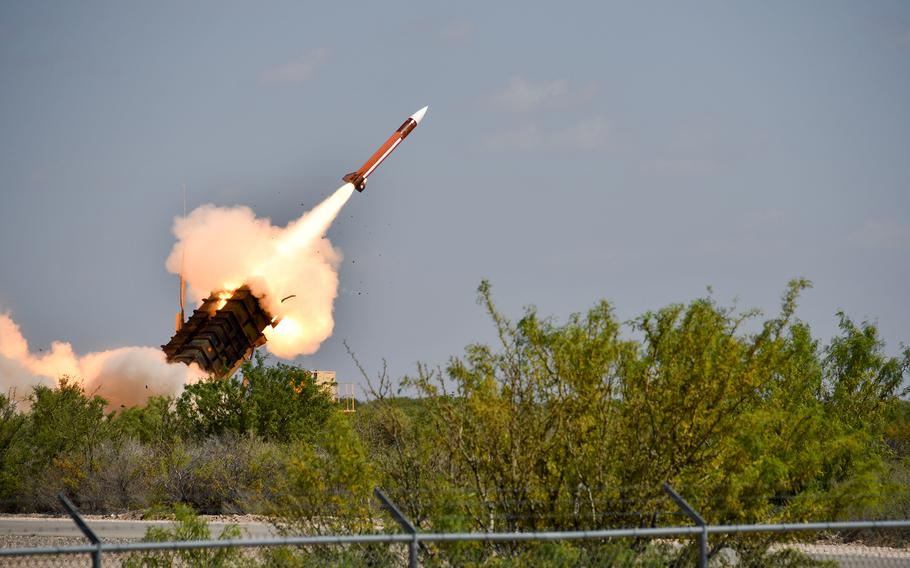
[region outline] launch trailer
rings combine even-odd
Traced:
[[[250,357],[254,349],[266,343],[266,338],[263,332],[268,325],[277,325],[277,321],[264,308],[247,286],[243,286],[230,293],[212,293],[177,331],[167,344],[162,346],[168,362],[196,363],[205,371],[219,378],[229,377],[238,369],[242,362]]]

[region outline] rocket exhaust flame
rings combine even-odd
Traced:
[[[338,287],[337,269],[342,259],[341,253],[322,237],[354,190],[352,184],[346,184],[319,205],[285,227],[275,227],[266,219],[258,219],[248,207],[219,208],[206,204],[174,222],[174,231],[178,239],[167,261],[167,268],[176,274],[183,263],[188,293],[201,301],[212,290],[218,290],[221,302],[226,302],[232,291],[246,283],[255,291],[264,307],[274,316],[274,326],[266,329],[270,351],[285,358],[314,352],[333,329],[332,306]],[[178,395],[183,387],[208,375],[196,365],[168,364],[162,350],[150,347],[128,347],[78,356],[67,342],[54,342],[46,353],[33,353],[10,314],[0,312],[0,393],[13,392],[17,399],[24,399],[35,385],[54,386],[64,374],[80,382],[87,393],[96,393],[109,401],[111,408],[141,404],[154,395]],[[297,297],[282,303],[281,299],[292,295]]]
[[[312,210],[283,227],[272,226],[270,220],[257,218],[249,207],[218,207],[206,204],[175,220],[173,231],[177,240],[165,264],[169,271],[180,275],[181,308],[176,317],[178,336],[185,321],[183,295],[185,291],[201,303],[213,291],[221,291],[219,308],[241,295],[248,299],[251,293],[270,319],[263,330],[270,352],[285,359],[315,352],[333,330],[333,302],[338,293],[338,271],[343,255],[323,236],[355,189],[362,191],[367,178],[419,123],[427,111],[426,106],[409,117],[358,171],[344,177],[345,184]],[[150,395],[177,395],[185,385],[207,375],[195,364],[167,364],[164,351],[149,347],[126,347],[77,357],[69,343],[55,342],[48,353],[37,355],[29,351],[28,344],[9,314],[0,313],[0,393],[15,390],[17,398],[23,399],[36,384],[54,385],[64,374],[80,381],[87,392],[104,396],[113,406],[142,404]]]
[[[225,297],[245,283],[261,303],[264,309],[278,320],[275,326],[265,328],[268,349],[277,356],[287,358],[313,353],[333,331],[333,303],[338,291],[338,270],[343,256],[323,236],[353,192],[354,186],[348,183],[342,186],[316,207],[285,227],[274,227],[269,220],[257,218],[249,208],[243,206],[227,208],[204,205],[175,221],[174,232],[178,239],[166,263],[168,271],[181,273],[181,259],[185,258],[182,271],[190,296],[201,302],[214,290],[226,291]],[[282,298],[295,295],[294,301],[282,302]]]

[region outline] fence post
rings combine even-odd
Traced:
[[[701,516],[670,486],[668,482],[664,482],[662,488],[680,508],[683,512],[693,520],[697,526],[701,527],[702,531],[699,536],[699,568],[707,568],[708,564],[708,539],[707,524]]]
[[[395,504],[391,502],[379,488],[374,488],[374,494],[380,502],[382,506],[393,518],[401,527],[404,531],[412,535],[413,539],[408,543],[409,549],[409,568],[418,568],[418,551],[419,537],[416,528],[404,514],[399,510]]]
[[[75,507],[63,493],[59,493],[58,498],[79,529],[80,529],[88,540],[96,547],[92,554],[92,564],[93,568],[101,568],[102,562],[102,556],[101,541],[94,532],[87,524]]]

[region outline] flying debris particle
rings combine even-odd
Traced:
[[[296,294],[292,294],[282,298],[280,302],[282,303],[287,300],[296,297]]]

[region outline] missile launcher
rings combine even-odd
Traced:
[[[204,370],[219,378],[230,377],[244,361],[252,355],[254,349],[266,343],[266,338],[263,332],[268,325],[277,325],[278,321],[268,313],[246,285],[231,292],[213,293],[197,308],[189,319],[181,325],[167,344],[162,346],[169,363],[181,362],[187,364],[196,363]]]
[[[245,285],[232,291],[212,293],[192,315],[189,319],[184,322],[184,280],[181,268],[180,281],[180,310],[176,315],[176,333],[162,348],[169,363],[195,364],[217,378],[229,378],[257,347],[265,344],[267,340],[264,331],[268,325],[277,326],[280,318],[273,317]],[[420,123],[427,111],[426,105],[410,116],[370,157],[359,169],[344,176],[342,180],[353,185],[356,190],[362,192],[365,188],[366,181],[375,170]]]

